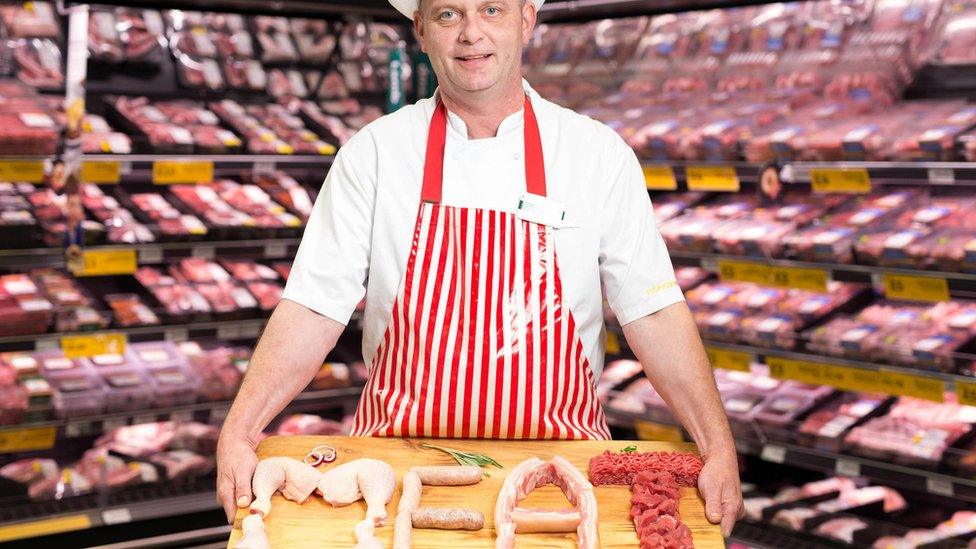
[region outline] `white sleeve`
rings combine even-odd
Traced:
[[[282,297],[299,304],[343,324],[347,324],[355,308],[364,296],[369,264],[376,184],[376,165],[377,157],[372,137],[365,131],[361,131],[342,147],[336,156],[314,205]]]
[[[602,281],[609,305],[622,326],[685,299],[676,281],[668,251],[655,223],[652,206],[640,165],[632,149],[617,138],[607,158],[611,159],[608,171],[608,190],[601,212],[600,268]]]

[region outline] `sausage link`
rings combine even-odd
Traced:
[[[424,485],[449,486],[469,485],[477,483],[481,481],[484,476],[480,467],[471,465],[464,466],[417,466],[411,467],[409,471],[417,473]]]
[[[440,508],[422,507],[411,511],[413,528],[432,528],[452,530],[481,530],[484,526],[484,517],[482,513],[476,510],[460,508]]]

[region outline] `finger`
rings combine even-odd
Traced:
[[[699,487],[699,491],[705,502],[705,514],[708,521],[716,525],[721,521],[722,515],[721,501],[719,491],[714,487],[714,483],[707,479],[701,479]]]
[[[744,511],[739,493],[734,487],[729,486],[725,486],[723,490],[722,505],[722,515],[721,524],[723,535],[726,538],[730,536],[736,521]]]
[[[244,475],[239,470],[235,476],[235,489],[236,503],[237,507],[243,508],[249,506],[252,500],[251,491],[251,479],[250,475]]]
[[[232,524],[236,513],[236,507],[234,503],[234,498],[233,491],[228,487],[223,487],[218,488],[218,501],[223,508],[224,509],[228,524]]]

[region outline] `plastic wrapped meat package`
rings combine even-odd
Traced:
[[[813,409],[834,393],[833,389],[827,386],[817,386],[792,384],[777,391],[766,400],[760,404],[753,414],[753,418],[762,428],[764,433],[771,438],[788,441],[792,440],[795,433],[797,418]]]
[[[661,224],[659,230],[669,249],[697,252],[712,252],[712,234],[720,227],[729,222],[729,218],[704,214],[698,211],[691,211]]]
[[[10,366],[0,363],[0,425],[8,425],[20,423],[26,414],[30,403],[30,394],[24,384],[16,380],[16,371]]]
[[[136,274],[136,279],[151,292],[158,302],[164,306],[166,314],[175,319],[200,318],[205,317],[210,314],[212,310],[207,300],[188,284],[178,282],[172,278],[151,267],[141,267]]]
[[[894,400],[886,395],[877,395],[857,393],[841,393],[838,397],[815,410],[801,423],[797,431],[798,442],[816,448],[834,452],[841,451],[844,436],[856,425],[866,418],[874,416]]]
[[[932,53],[930,61],[941,65],[959,65],[976,63],[976,6],[970,2],[955,2],[946,6],[946,17],[937,40],[933,44]]]
[[[204,349],[194,342],[180,343],[179,351],[186,357],[190,369],[201,381],[198,392],[201,399],[207,401],[220,401],[232,399],[236,393],[243,376],[242,372],[237,366],[237,361],[244,360],[249,356],[249,349],[220,346],[210,349]]]
[[[54,307],[54,324],[56,330],[66,332],[106,328],[112,319],[104,312],[96,308],[96,304],[76,279],[63,272],[45,269],[32,271],[31,276],[37,283]]]
[[[626,388],[621,391],[609,393],[609,407],[617,411],[635,414],[642,414],[646,411],[645,399],[651,395],[657,395],[650,382],[646,377],[641,377],[630,383]]]
[[[319,369],[314,376],[309,387],[315,390],[322,390],[349,387],[351,383],[351,378],[349,366],[343,363],[325,362]]]
[[[680,289],[684,292],[686,292],[696,287],[711,276],[709,272],[697,267],[677,267],[675,270],[675,277]]]
[[[742,217],[728,222],[714,229],[712,233],[715,249],[720,253],[742,256],[773,257],[780,256],[783,248],[783,239],[795,230],[796,224],[789,222],[780,222],[749,217]]]
[[[598,80],[611,78],[622,65],[627,62],[635,50],[647,24],[647,18],[641,17],[630,17],[632,18],[608,19],[589,24],[584,29],[576,29],[576,33],[587,35],[589,39],[583,48],[571,71],[573,77]]]
[[[106,302],[112,310],[115,324],[121,327],[146,326],[158,325],[160,320],[154,311],[136,294],[109,294],[104,297]]]
[[[198,217],[190,214],[184,214],[176,208],[160,193],[136,193],[129,196],[132,202],[144,218],[155,224],[153,228],[159,234],[161,239],[172,239],[182,241],[205,236],[208,232],[206,227]]]
[[[597,395],[600,401],[605,404],[617,386],[624,382],[629,380],[638,374],[643,372],[643,368],[639,362],[635,360],[617,360],[610,363],[605,367],[601,376],[597,384]]]
[[[156,58],[163,50],[165,29],[162,17],[158,11],[132,8],[117,8],[115,12],[117,28],[125,59],[130,62],[148,62],[153,65],[160,61]]]
[[[899,103],[896,107],[896,111],[916,111],[908,124],[903,124],[892,137],[894,141],[890,157],[899,160],[941,161],[955,159],[955,149],[957,138],[976,124],[976,108],[964,101],[954,100],[942,101],[916,101]]]
[[[658,223],[662,223],[675,217],[683,212],[688,208],[695,205],[700,202],[705,198],[705,194],[700,192],[690,192],[688,193],[668,193],[653,197],[654,213],[655,219]]]
[[[98,366],[96,362],[100,357],[93,357],[91,364],[96,365],[92,368],[97,372],[105,388],[104,399],[106,412],[130,412],[148,408],[154,405],[154,394],[147,375],[142,369],[133,364],[123,362],[113,366]]]
[[[232,57],[226,57],[221,62],[224,77],[228,87],[232,89],[262,92],[267,88],[268,84],[267,74],[260,62],[252,59],[243,59]]]
[[[907,50],[914,52],[913,62],[919,62],[922,55],[927,50],[925,42],[927,31],[932,28],[942,9],[943,0],[878,0],[875,5],[866,29],[856,30],[851,39],[851,44],[874,46],[885,44],[905,44]]]
[[[50,300],[40,293],[40,290],[28,276],[23,274],[12,274],[8,275],[0,275],[0,312],[5,320],[0,326],[0,335],[11,336],[45,333],[52,320],[54,308]]]
[[[294,63],[299,61],[299,55],[294,43],[288,33],[287,29],[281,30],[270,28],[266,31],[259,31],[255,36],[257,43],[260,48],[260,60],[264,63],[269,63],[273,64],[282,63]]]
[[[341,435],[349,433],[343,423],[311,414],[293,414],[284,419],[276,430],[276,434],[281,435],[311,435],[320,436]]]
[[[219,63],[214,59],[186,54],[179,54],[177,58],[177,75],[182,86],[189,88],[198,88],[213,91],[221,91],[226,87]]]
[[[53,390],[52,403],[56,415],[61,418],[100,414],[106,410],[105,394],[106,390],[102,382],[87,371],[87,369],[77,368],[61,373],[44,373]]]
[[[872,419],[865,423],[852,429],[844,440],[848,450],[864,456],[905,465],[933,469],[938,465],[947,449],[972,429],[973,424],[976,420],[976,407],[959,405],[953,393],[947,393],[944,403],[939,403],[902,396],[886,415]]]
[[[156,237],[149,228],[137,221],[130,211],[122,207],[115,198],[104,194],[96,184],[82,184],[82,201],[84,206],[92,215],[96,219],[106,227],[107,238],[110,243],[123,243],[130,244],[154,242]]]
[[[52,3],[44,1],[38,1],[20,4],[11,4],[0,7],[0,18],[6,31],[6,36],[12,38],[49,38],[56,39],[60,37],[60,27]]]

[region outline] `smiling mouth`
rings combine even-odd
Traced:
[[[470,61],[474,60],[485,59],[491,56],[493,54],[483,54],[481,55],[459,56],[455,58],[462,61]]]

